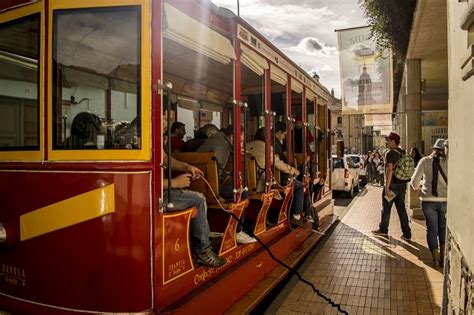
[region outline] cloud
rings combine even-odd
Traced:
[[[316,67],[309,71],[309,73],[316,73],[320,75],[323,72],[329,72],[333,71],[333,68],[329,65],[324,65],[321,67]]]
[[[363,13],[358,4],[358,0],[240,0],[240,16],[307,72],[316,71],[321,75],[320,81],[329,89],[335,88],[336,96],[340,94],[340,88],[339,63],[337,49],[337,34],[333,30],[366,25],[367,21],[363,17]],[[216,5],[225,7],[237,13],[237,0],[212,0]]]
[[[297,46],[287,48],[283,48],[283,50],[293,51],[302,53],[310,55],[325,55],[327,56],[332,54],[336,54],[337,50],[336,46],[327,45],[323,43],[318,39],[313,37],[308,37],[303,39],[299,42]]]

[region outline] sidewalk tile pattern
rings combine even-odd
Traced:
[[[411,223],[413,237],[410,243],[400,239],[402,233],[396,209],[392,210],[388,237],[373,236],[370,232],[378,228],[381,208],[381,187],[370,186],[356,198],[348,212],[332,233],[306,270],[300,270],[307,279],[334,301],[341,304],[343,309],[350,314],[439,314],[442,301],[442,273],[433,267],[430,254],[426,244],[426,232],[424,227],[416,223]],[[276,314],[338,314],[337,310],[318,297],[305,283],[297,282],[279,308]]]

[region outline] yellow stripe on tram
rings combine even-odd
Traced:
[[[21,241],[27,240],[38,236],[64,228],[83,222],[115,212],[115,186],[112,184],[82,194],[36,210],[20,216],[20,237]]]

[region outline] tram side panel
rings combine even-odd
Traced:
[[[0,189],[2,196],[0,219],[7,229],[7,243],[0,248],[0,300],[3,310],[29,313],[41,307],[30,302],[20,303],[18,299],[74,310],[84,310],[102,312],[136,312],[152,309],[151,278],[151,235],[150,174],[72,173],[4,172],[0,176]]]

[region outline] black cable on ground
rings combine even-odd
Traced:
[[[267,251],[271,258],[282,266],[289,270],[289,274],[296,275],[299,280],[304,283],[311,287],[311,288],[316,294],[322,298],[329,304],[333,307],[337,309],[340,313],[348,315],[348,312],[342,309],[340,304],[336,303],[332,300],[326,296],[309,281],[305,279],[300,275],[298,271],[292,268],[276,257],[274,255],[268,246],[259,238],[250,231],[246,231],[246,233],[255,238],[260,245]],[[231,212],[225,211],[229,214],[243,226],[244,226],[243,222],[234,214]]]
[[[259,238],[251,231],[246,231],[250,236],[254,237],[257,241],[268,253],[272,259],[282,266],[288,269],[290,275],[296,275],[299,280],[304,283],[311,287],[311,288],[316,294],[322,298],[329,304],[333,307],[337,309],[340,313],[348,315],[348,312],[342,309],[340,304],[336,303],[322,293],[310,282],[302,277],[299,272],[292,268],[276,257],[274,255],[268,246]],[[205,182],[208,187],[222,210],[231,216],[243,227],[245,227],[244,222],[235,215],[231,211],[227,211],[223,205],[220,202],[208,181],[203,177],[198,177]],[[288,206],[288,209],[290,209],[293,202],[294,193]]]

